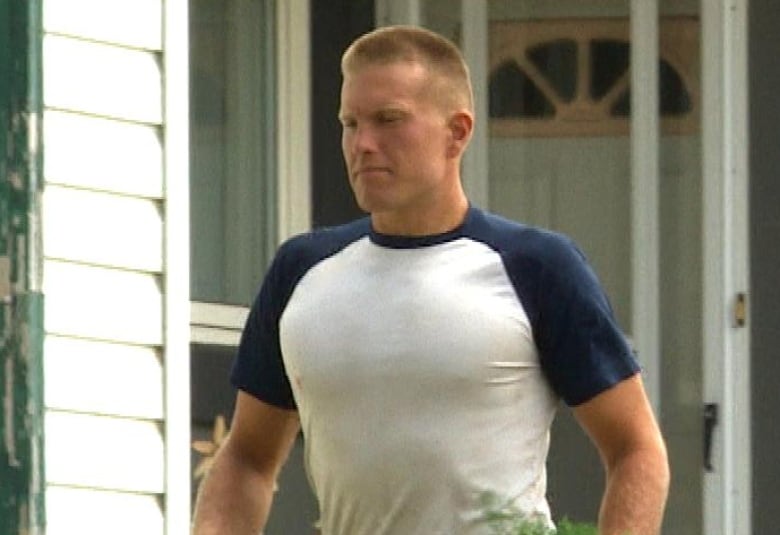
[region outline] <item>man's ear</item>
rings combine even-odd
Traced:
[[[474,122],[473,115],[469,112],[465,110],[458,110],[450,116],[449,125],[451,136],[451,143],[447,153],[451,157],[456,157],[461,155],[465,150],[471,138],[473,132]]]

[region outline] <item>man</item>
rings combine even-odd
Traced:
[[[468,71],[455,45],[419,27],[391,27],[370,32],[351,45],[342,58],[343,81],[339,117],[343,127],[342,146],[351,186],[359,205],[370,217],[339,227],[315,231],[289,240],[278,252],[247,320],[232,376],[239,393],[231,431],[202,487],[195,516],[195,534],[257,534],[267,519],[276,478],[300,428],[305,436],[307,470],[319,503],[323,535],[436,534],[478,534],[491,532],[481,520],[481,496],[488,492],[512,500],[517,507],[551,525],[545,494],[545,468],[549,431],[558,398],[563,397],[600,452],[608,476],[598,521],[602,535],[650,535],[659,531],[669,479],[665,447],[643,389],[638,368],[595,277],[576,247],[565,237],[505,220],[471,206],[460,184],[460,162],[473,130],[472,94]]]

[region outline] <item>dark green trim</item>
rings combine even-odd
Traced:
[[[41,534],[45,531],[45,482],[43,460],[44,409],[43,392],[43,297],[41,291],[40,195],[42,180],[41,122],[42,98],[42,59],[41,0],[1,0],[0,6],[0,143],[0,370],[0,499],[0,535]]]

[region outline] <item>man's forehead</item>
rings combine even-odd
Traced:
[[[340,96],[341,111],[368,112],[387,109],[392,110],[403,110],[411,108],[420,99],[422,86],[404,82],[396,83],[372,83],[368,84],[355,80],[344,80]]]
[[[371,100],[363,100],[357,101],[346,98],[342,98],[339,110],[339,116],[365,114],[365,115],[388,112],[408,112],[412,107],[412,102],[406,99],[398,98],[391,98]]]

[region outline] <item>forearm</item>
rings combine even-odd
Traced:
[[[264,526],[268,516],[273,496],[273,478],[264,476],[253,470],[223,448],[217,455],[211,468],[201,484],[195,509],[192,535],[220,535],[228,533],[232,535],[258,535]]]
[[[599,517],[599,534],[604,535],[657,535],[660,531],[669,486],[669,470],[665,450],[660,446],[655,449],[636,450],[615,462],[608,468],[606,489],[602,502]]]

